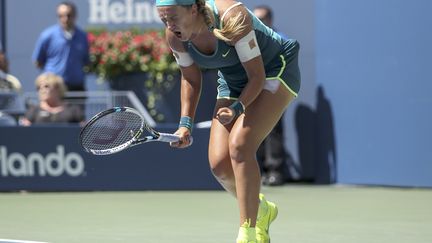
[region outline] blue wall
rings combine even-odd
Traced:
[[[221,188],[210,172],[207,157],[207,152],[209,129],[194,129],[194,145],[185,149],[173,149],[166,143],[155,142],[134,147],[112,155],[100,156],[85,153],[78,142],[80,127],[57,127],[0,127],[0,181],[0,191],[20,190],[43,191],[81,191],[104,190],[220,190]],[[174,131],[176,126],[159,130],[167,132]]]
[[[337,177],[339,183],[414,186],[432,186],[432,150],[430,141],[432,119],[430,91],[432,87],[431,66],[432,44],[432,0],[388,0],[374,1],[318,0],[312,1],[296,0],[276,1],[265,1],[275,9],[275,25],[279,30],[301,42],[300,62],[303,82],[299,98],[291,105],[284,116],[286,147],[293,158],[295,165],[291,168],[302,176],[315,176],[328,169],[323,167],[337,167],[331,173]],[[30,59],[34,43],[42,29],[56,22],[55,7],[60,0],[35,1],[31,0],[7,0],[7,47],[13,73],[22,80],[25,90],[33,90],[33,81],[37,73]],[[89,27],[90,0],[76,1],[79,9],[79,25]],[[111,28],[134,25],[148,27],[161,25],[152,15],[143,23],[107,23]],[[263,2],[256,0],[245,0],[245,4],[251,8]],[[97,85],[91,77],[87,84],[92,89],[105,89]],[[141,3],[145,0],[128,0],[134,3]],[[126,1],[114,0],[105,0],[111,3]]]
[[[430,94],[432,87],[431,61],[432,51],[432,33],[431,29],[432,19],[432,1],[426,0],[407,1],[403,0],[371,0],[355,1],[333,0],[318,0],[316,7],[316,47],[317,83],[323,85],[332,104],[336,126],[336,135],[338,154],[338,182],[346,183],[424,186],[432,186],[432,98]]]

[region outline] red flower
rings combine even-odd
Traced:
[[[100,78],[105,79],[128,73],[139,72],[145,72],[154,77],[162,75],[172,74],[179,71],[171,51],[165,39],[163,31],[156,30],[146,31],[126,30],[113,32],[101,31],[88,32],[88,38],[90,46],[91,66],[90,64],[89,71],[97,74]]]

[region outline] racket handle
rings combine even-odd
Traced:
[[[164,142],[175,142],[179,141],[179,136],[174,134],[164,133],[159,133],[160,136],[158,140]]]
[[[175,142],[179,141],[179,136],[174,134],[164,133],[159,133],[160,136],[158,140],[164,142]],[[189,146],[192,145],[193,141],[193,137],[190,137],[190,142]]]

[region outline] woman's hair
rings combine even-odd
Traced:
[[[206,4],[206,0],[196,0],[197,7],[199,12],[204,16],[205,22],[210,30],[217,38],[228,42],[233,40],[234,34],[242,31],[246,28],[245,21],[245,17],[242,13],[238,13],[235,17],[231,18],[223,25],[222,29],[217,29],[216,22],[214,18],[213,12],[210,6]]]
[[[53,87],[57,87],[59,91],[60,96],[63,98],[67,89],[67,88],[62,77],[57,75],[56,74],[47,72],[47,73],[40,74],[36,79],[35,82],[37,88],[39,89],[39,86],[40,88],[42,82],[45,81],[50,85]]]

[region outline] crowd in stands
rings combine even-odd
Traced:
[[[85,91],[85,74],[83,69],[89,62],[89,46],[86,32],[81,29],[76,25],[77,9],[75,5],[71,2],[63,2],[58,4],[56,10],[58,19],[58,23],[43,30],[36,43],[32,58],[34,63],[41,73],[35,80],[36,87],[38,94],[38,104],[27,104],[26,112],[20,116],[11,118],[10,114],[1,111],[5,109],[13,98],[9,93],[19,93],[21,90],[21,83],[17,78],[9,73],[8,62],[6,54],[0,46],[0,93],[0,125],[15,125],[14,119],[21,125],[26,126],[39,124],[56,123],[75,123],[82,124],[84,121],[84,105],[79,106],[69,103],[65,98],[66,91]]]

